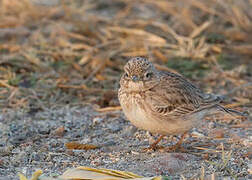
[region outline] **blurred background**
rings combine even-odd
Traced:
[[[251,106],[252,92],[251,84],[252,68],[251,58],[252,54],[252,20],[252,0],[193,0],[181,1],[169,0],[140,0],[136,1],[126,0],[77,0],[73,1],[61,0],[0,0],[0,108],[26,108],[30,111],[37,111],[46,107],[69,104],[80,104],[93,103],[97,108],[118,107],[117,92],[119,79],[124,65],[131,56],[141,56],[148,57],[159,70],[168,70],[182,74],[208,92],[213,92],[231,96],[230,107],[242,106],[247,107]]]

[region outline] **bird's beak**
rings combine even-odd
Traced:
[[[132,81],[135,82],[139,81],[139,80],[138,76],[134,76],[136,75],[132,76]]]

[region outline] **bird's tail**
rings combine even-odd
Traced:
[[[234,116],[239,116],[248,117],[249,113],[248,115],[248,112],[242,112],[227,108],[224,107],[220,105],[216,105],[219,111],[220,110],[224,112],[228,113]]]

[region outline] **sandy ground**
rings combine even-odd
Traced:
[[[247,179],[252,178],[248,171],[251,164],[251,152],[249,152],[249,146],[251,142],[252,133],[251,128],[247,127],[248,120],[239,121],[239,126],[245,125],[241,128],[234,127],[238,120],[222,123],[216,115],[215,121],[204,120],[204,126],[197,129],[193,129],[186,138],[183,145],[184,150],[179,150],[176,152],[167,152],[161,148],[155,151],[144,151],[145,148],[159,136],[153,135],[145,131],[138,130],[127,121],[121,111],[105,113],[97,113],[90,106],[76,105],[75,106],[55,107],[49,109],[43,110],[16,111],[7,109],[6,112],[0,115],[0,145],[1,149],[0,170],[0,179],[18,179],[17,174],[19,171],[29,177],[37,169],[42,169],[45,175],[52,177],[60,175],[69,168],[81,166],[88,166],[96,168],[109,168],[117,170],[130,171],[143,176],[152,176],[163,175],[172,177],[178,179],[182,177],[193,177],[201,175],[203,167],[206,175],[214,173],[218,177],[222,177],[227,176],[232,178]],[[98,145],[98,148],[93,150],[67,150],[64,143],[75,141],[84,144]],[[160,144],[163,147],[167,147],[175,143],[179,139],[175,137],[165,137]],[[201,151],[194,147],[202,147]],[[222,149],[222,142],[224,145],[224,152]]]

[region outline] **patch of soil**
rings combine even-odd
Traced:
[[[183,144],[184,151],[180,150],[176,152],[166,152],[164,148],[173,145],[180,138],[170,137],[165,137],[160,144],[160,149],[153,151],[144,151],[144,149],[159,136],[157,135],[152,135],[146,131],[138,130],[127,121],[121,111],[116,111],[108,113],[99,113],[94,111],[92,107],[88,106],[67,106],[50,108],[32,113],[21,110],[17,111],[8,109],[0,115],[0,150],[1,155],[0,160],[0,178],[18,179],[17,172],[21,172],[27,176],[31,176],[34,171],[38,169],[42,169],[44,174],[52,177],[60,175],[69,168],[80,166],[87,166],[97,168],[106,168],[133,172],[140,175],[147,176],[155,176],[160,175],[169,176],[175,179],[180,179],[182,174],[185,177],[192,177],[201,175],[203,167],[206,175],[214,173],[219,177],[228,176],[232,178],[237,177],[241,179],[248,179],[252,178],[248,171],[248,167],[251,162],[251,152],[250,150],[252,133],[251,128],[241,125],[249,122],[248,121],[235,119],[229,122],[222,122],[219,115],[215,115],[215,121],[204,120],[204,126],[193,130],[187,135]],[[84,144],[91,144],[100,147],[93,150],[70,150],[65,148],[64,143],[75,141]],[[241,126],[233,126],[238,123]]]

